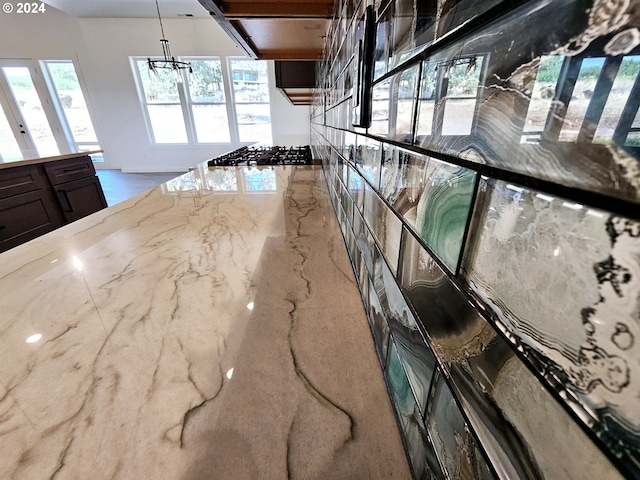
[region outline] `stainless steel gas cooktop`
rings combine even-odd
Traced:
[[[313,161],[309,145],[297,147],[267,146],[259,147],[243,147],[232,152],[213,159],[208,162],[208,166],[226,166],[249,165],[312,165]]]

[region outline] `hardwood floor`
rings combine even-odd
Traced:
[[[108,206],[113,205],[161,184],[185,172],[153,173],[124,173],[119,170],[97,170],[96,173],[100,180]]]

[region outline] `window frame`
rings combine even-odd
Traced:
[[[269,99],[267,102],[259,101],[238,101],[236,98],[236,93],[233,82],[240,81],[238,82],[263,83],[258,80],[257,81],[242,79],[237,80],[233,79],[233,70],[232,63],[235,61],[254,61],[247,57],[229,56],[231,57],[227,57],[227,62],[229,85],[231,93],[231,100],[233,104],[233,111],[235,119],[235,127],[237,134],[238,143],[254,143],[259,141],[259,139],[251,140],[241,140],[240,135],[240,124],[238,120],[238,105],[269,105],[269,128],[271,132],[270,137],[271,143],[273,136],[272,118],[271,105],[271,87],[269,71],[269,65],[267,61],[265,61],[266,77],[266,83]],[[247,70],[241,70],[244,74]]]
[[[131,56],[130,61],[139,100],[151,144],[158,147],[199,146],[221,146],[243,144],[249,145],[260,141],[260,139],[246,141],[240,139],[240,124],[238,120],[237,105],[252,105],[257,104],[269,106],[269,120],[270,138],[273,134],[271,104],[272,99],[270,65],[265,60],[266,72],[266,84],[270,101],[252,102],[236,101],[236,97],[232,75],[232,61],[255,61],[247,57],[215,55],[205,55],[201,56],[182,56],[177,58],[181,61],[189,62],[204,61],[219,61],[222,75],[221,85],[224,96],[224,102],[207,101],[201,102],[192,100],[189,82],[189,72],[185,70],[178,71],[183,81],[177,82],[178,102],[148,102],[146,96],[142,79],[142,69],[138,67],[138,62],[146,62],[148,58],[158,58],[153,56]],[[149,105],[180,105],[187,137],[186,142],[159,142],[154,132],[148,108]],[[229,141],[216,142],[204,141],[199,141],[198,137],[193,108],[196,105],[225,105],[229,137]]]
[[[102,149],[98,131],[95,126],[96,124],[90,104],[87,100],[87,95],[85,85],[74,60],[70,59],[45,59],[39,61],[41,70],[57,115],[65,137],[72,151],[79,152],[85,151],[100,150]],[[78,84],[84,100],[95,137],[95,142],[81,141],[76,140],[70,123],[59,96],[59,92],[52,73],[50,69],[50,64],[71,64],[74,70]],[[93,161],[104,162],[103,154],[93,154],[91,156]]]

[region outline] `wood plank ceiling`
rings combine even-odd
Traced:
[[[321,60],[325,37],[333,11],[333,0],[198,0],[202,5],[226,32],[250,57],[261,60],[290,61],[305,61],[300,64],[301,69],[308,70],[309,61]],[[280,89],[294,105],[310,104],[314,85],[312,81],[309,85],[287,86],[279,85]]]
[[[254,58],[264,60],[320,60],[325,36],[333,10],[333,0],[199,0],[211,15],[248,54]]]

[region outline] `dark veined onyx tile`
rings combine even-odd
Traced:
[[[379,245],[393,272],[395,273],[397,269],[402,228],[402,223],[397,217],[369,186],[365,185],[364,217],[370,227],[373,234]]]
[[[382,366],[386,365],[387,351],[389,336],[389,328],[384,316],[375,288],[369,280],[368,290],[369,321],[374,339],[375,347]]]
[[[417,406],[410,387],[408,379],[399,357],[393,338],[389,339],[389,350],[386,368],[386,374],[391,392],[391,398],[399,418],[402,430],[415,478],[422,479],[444,479],[443,475],[427,437],[422,417]]]
[[[483,181],[481,189],[486,199],[478,217],[477,236],[469,249],[464,269],[470,286],[498,316],[507,328],[535,359],[539,360],[577,399],[589,415],[597,419],[594,429],[628,465],[640,465],[640,421],[636,402],[640,394],[640,345],[635,343],[640,333],[640,223],[528,189],[498,181]],[[633,470],[640,475],[640,469]]]
[[[442,261],[454,272],[458,262],[473,195],[476,173],[468,169],[452,165],[430,158],[428,163],[424,188],[417,205],[415,230],[438,257]]]
[[[365,178],[377,189],[379,185],[379,181],[382,152],[380,142],[364,136],[358,136],[354,160],[356,167]]]
[[[468,428],[460,410],[454,399],[452,394],[442,375],[438,374],[435,378],[431,396],[427,427],[442,468],[450,479],[491,479],[495,478],[485,460]]]
[[[640,71],[640,37],[635,32],[640,20],[640,14],[631,1],[616,4],[616,14],[612,17],[605,2],[594,0],[569,0],[560,4],[541,0],[528,2],[431,55],[424,64],[420,97],[416,143],[428,149],[588,191],[595,191],[634,202],[640,202],[640,158],[636,114],[640,100],[640,87],[636,80]]]
[[[469,0],[456,0],[440,3],[417,0],[395,0],[384,12],[379,24],[385,25],[382,29],[378,28],[378,45],[376,49],[376,59],[381,65],[376,64],[376,72],[378,76],[386,71],[383,54],[391,57],[389,63],[394,66],[413,56],[431,44],[438,38],[498,4],[504,0],[491,0],[480,2]]]
[[[355,204],[360,211],[362,211],[364,202],[364,181],[358,172],[350,165],[348,167],[348,180],[347,185]]]

